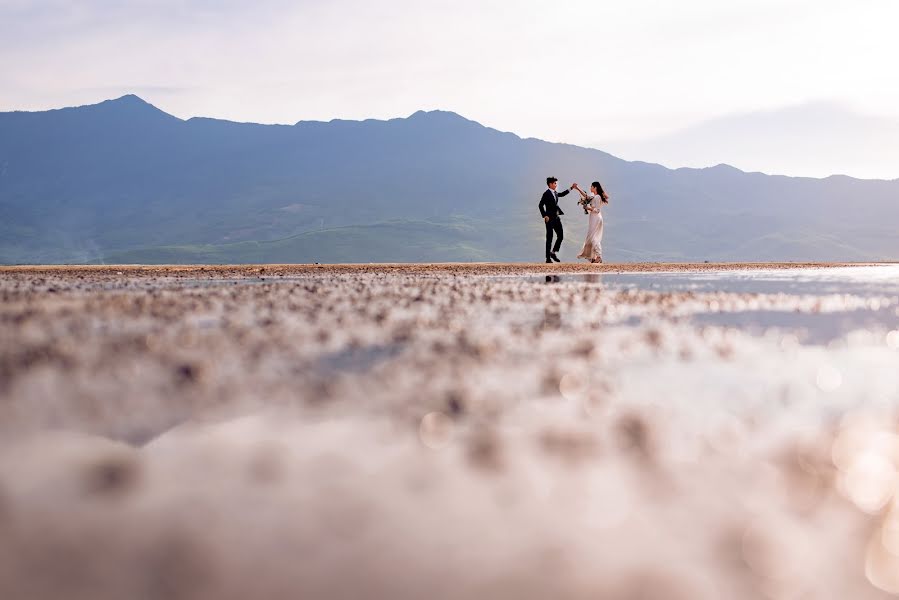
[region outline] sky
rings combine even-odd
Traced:
[[[899,35],[899,0],[633,0],[507,1],[485,0],[255,0],[0,0],[0,110],[39,110],[92,103],[132,92],[177,117],[203,116],[264,123],[293,123],[297,121],[404,117],[423,109],[451,110],[489,126],[526,137],[598,147],[627,158],[661,162],[669,166],[706,166],[725,161],[743,169],[785,174],[821,176],[839,172],[862,177],[899,178],[899,133]],[[810,110],[801,127],[784,119],[785,132],[770,126],[771,114],[788,115],[824,105],[831,111]],[[821,137],[834,146],[818,158]],[[872,159],[858,160],[859,144]]]

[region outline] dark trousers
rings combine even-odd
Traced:
[[[545,222],[546,232],[546,258],[549,259],[551,252],[559,252],[564,235],[562,223],[560,217],[550,218],[549,222]],[[554,231],[557,237],[553,247],[553,235]]]

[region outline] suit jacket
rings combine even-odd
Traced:
[[[547,188],[538,204],[539,211],[543,217],[550,217],[550,219],[554,219],[564,214],[557,202],[552,190]],[[571,191],[567,189],[561,192],[555,192],[559,197],[563,197]]]

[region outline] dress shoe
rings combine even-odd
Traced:
[[[551,253],[550,256],[551,259],[556,262],[561,262],[561,261],[556,254],[557,253]]]

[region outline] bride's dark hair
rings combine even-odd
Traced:
[[[606,195],[601,185],[598,181],[594,181],[591,185],[597,192],[600,195],[602,203],[608,204],[608,200],[606,199]]]

